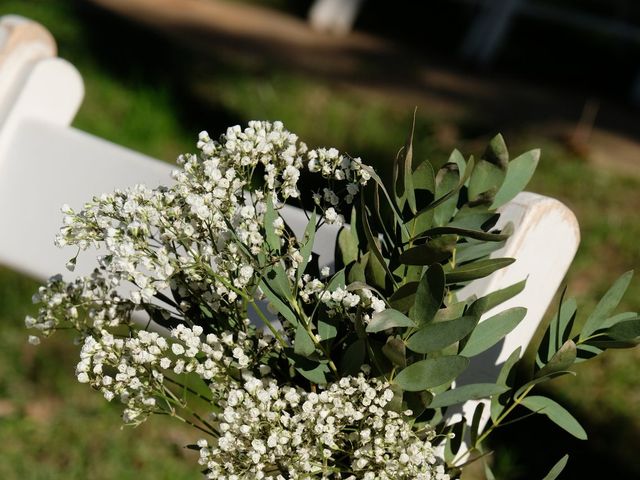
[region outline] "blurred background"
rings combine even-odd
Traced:
[[[445,156],[455,147],[467,154],[480,154],[487,140],[501,131],[513,155],[537,146],[544,150],[540,167],[528,189],[563,200],[579,218],[583,240],[566,280],[569,294],[578,298],[583,319],[614,279],[627,270],[640,267],[640,4],[634,0],[545,0],[480,2],[468,0],[432,2],[364,0],[353,20],[335,27],[316,18],[314,30],[309,23],[311,0],[0,0],[0,14],[20,14],[42,23],[57,39],[60,56],[74,63],[84,78],[87,94],[74,126],[171,163],[179,153],[194,151],[197,133],[205,128],[215,137],[228,126],[253,119],[280,120],[312,146],[333,146],[376,166],[384,176],[406,136],[414,107],[418,107],[415,150],[419,159]],[[34,311],[30,298],[38,283],[0,266],[0,479],[174,479],[199,478],[195,456],[183,447],[197,436],[158,417],[136,429],[120,428],[119,409],[75,381],[74,371],[78,350],[65,335],[58,335],[38,348],[27,345],[23,318]],[[497,479],[540,479],[565,450],[572,455],[564,478],[640,478],[640,347],[632,351],[609,352],[595,362],[580,365],[577,377],[550,382],[549,393],[577,416],[591,436],[588,442],[579,442],[541,417],[500,429],[491,444],[500,452],[492,461]],[[640,279],[634,279],[620,309],[640,311]],[[468,478],[484,478],[471,471]]]

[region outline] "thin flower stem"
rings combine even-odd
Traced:
[[[210,431],[200,426],[189,420],[182,417],[173,411],[169,413],[159,413],[161,414],[165,414],[177,419],[201,431],[206,434],[211,436],[215,438],[219,438],[216,432]]]
[[[184,384],[173,379],[171,377],[165,376],[164,379],[177,386],[185,389],[190,393],[195,396],[211,404],[212,400],[212,399],[206,397],[189,387]]]
[[[287,347],[289,346],[285,339],[281,336],[279,331],[275,328],[270,320],[266,316],[258,306],[255,300],[251,299],[248,303],[251,305],[260,318],[283,347]]]

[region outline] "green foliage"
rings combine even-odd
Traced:
[[[561,474],[568,462],[569,455],[564,455],[552,468],[549,472],[542,480],[553,480],[557,478]]]
[[[547,397],[539,396],[529,396],[520,401],[522,405],[536,413],[540,413],[545,415],[556,424],[577,438],[583,440],[587,440],[587,434],[574,417],[565,409],[557,403]]]
[[[490,256],[506,242],[514,227],[495,228],[500,214],[495,210],[516,196],[526,186],[539,161],[540,152],[534,149],[511,160],[502,136],[495,136],[480,159],[466,158],[456,149],[439,168],[427,160],[414,167],[415,152],[412,132],[396,158],[390,191],[373,169],[371,189],[361,191],[359,203],[352,210],[351,225],[342,229],[337,238],[336,263],[348,291],[368,288],[382,298],[389,307],[368,319],[358,316],[352,325],[338,322],[327,336],[325,325],[311,316],[309,328],[297,326],[293,352],[302,357],[291,362],[310,361],[323,372],[321,376],[303,375],[326,382],[343,375],[351,375],[367,364],[373,375],[388,378],[394,391],[393,410],[411,409],[416,420],[434,425],[440,433],[457,432],[455,440],[443,435],[446,455],[452,469],[463,438],[478,452],[488,435],[501,424],[517,421],[518,406],[543,415],[578,439],[586,439],[586,432],[565,409],[536,390],[538,386],[569,373],[575,363],[598,355],[608,348],[628,347],[637,344],[640,321],[635,314],[612,315],[632,277],[626,273],[605,296],[578,334],[574,333],[577,305],[574,300],[562,300],[558,314],[552,319],[538,350],[535,368],[527,375],[514,375],[522,369],[521,350],[513,351],[493,383],[453,384],[477,356],[495,346],[526,317],[526,309],[518,307],[500,311],[485,319],[486,313],[518,295],[525,287],[527,279],[479,298],[456,299],[456,292],[467,283],[484,278],[513,263],[514,259]],[[481,420],[486,405],[479,402],[468,430],[463,421],[446,427],[447,409],[468,400],[490,400],[491,422],[485,427]],[[323,345],[336,350],[336,370],[321,361],[323,351],[332,360],[334,350],[321,350]],[[558,475],[566,462],[563,458],[548,475]],[[317,330],[322,346],[313,344],[311,334]],[[368,208],[367,198],[373,198],[373,209]],[[314,236],[308,229],[305,238]],[[328,287],[330,293],[338,284]]]
[[[408,366],[401,371],[394,380],[404,391],[413,392],[417,392],[443,385],[450,382],[459,376],[468,366],[469,360],[463,356],[454,355],[426,359],[418,361]]]
[[[176,107],[186,100],[161,83],[131,82],[105,67],[81,32],[92,27],[89,19],[76,18],[70,2],[9,0],[5,10],[36,18],[52,30],[60,47],[60,55],[79,67],[87,84],[87,98],[75,124],[81,128],[161,158],[174,158],[177,153],[188,150],[194,127],[185,126],[186,112]],[[208,105],[216,105],[237,118],[280,118],[311,141],[344,146],[348,152],[362,152],[367,148],[367,158],[377,158],[404,134],[397,108],[386,108],[381,102],[358,96],[352,91],[331,93],[315,80],[269,70],[259,75],[248,75],[243,71],[228,71],[229,65],[213,62],[220,74],[206,80],[215,94],[203,100]],[[103,434],[110,430],[115,411],[88,407],[83,404],[64,415],[51,426],[35,426],[30,422],[13,422],[11,417],[3,417],[5,447],[0,468],[3,478],[118,478],[140,476],[138,469],[143,467],[146,474],[160,478],[177,478],[174,470],[160,461],[173,456],[177,466],[181,459],[173,450],[136,453],[154,443],[139,429],[129,436],[127,429],[112,436],[127,435],[129,448]],[[580,218],[584,239],[573,273],[588,279],[580,297],[581,303],[589,303],[612,275],[614,267],[590,276],[593,265],[605,260],[612,265],[636,264],[638,259],[636,211],[633,206],[639,190],[636,180],[607,171],[596,171],[580,158],[570,155],[557,144],[545,145],[545,161],[534,179],[534,189],[567,201]],[[608,365],[618,364],[617,371],[605,377],[606,386],[594,395],[572,395],[588,409],[597,402],[608,407],[599,411],[628,413],[628,387],[636,380],[634,371],[617,356]],[[17,289],[15,275],[3,272],[3,322],[10,333],[15,330],[15,345],[22,344],[24,334],[18,324],[35,286],[29,286],[20,302],[10,301],[10,294]],[[438,207],[427,212],[420,218],[435,225],[464,225],[467,221],[479,228],[492,214],[463,215],[469,208],[463,206],[453,219],[460,195],[454,195]],[[499,242],[460,242],[456,249],[456,261],[460,263],[486,256],[501,246]],[[9,381],[31,354],[22,350],[5,348],[3,381]],[[341,373],[357,374],[367,355],[365,341],[359,338],[351,342],[337,362],[357,350],[354,370],[340,368]],[[465,169],[451,166],[435,188],[435,199],[444,196]],[[54,369],[61,385],[74,366],[57,355]],[[637,310],[638,282],[634,282],[625,305]],[[577,346],[579,362],[588,357],[588,351],[601,353],[598,348],[583,344]],[[557,341],[544,359],[545,364],[571,336],[571,324],[567,336]],[[62,390],[71,398],[90,398],[70,383]],[[620,321],[637,317],[633,312],[618,320],[614,314],[602,327],[609,328]],[[448,303],[437,313],[436,322],[454,310],[455,303]],[[431,137],[414,142],[414,149],[422,148],[424,159],[424,147],[433,142]],[[467,161],[456,151],[448,163],[458,165]],[[424,161],[414,171],[414,189],[419,190],[415,178],[418,171],[432,166]],[[581,377],[589,379],[595,370],[600,380],[601,366],[590,372],[582,370]],[[92,423],[91,436],[75,425]],[[181,83],[179,91],[188,91],[188,100],[196,93]],[[88,445],[82,454],[70,445]],[[33,392],[31,396],[47,398],[48,392]],[[407,308],[393,307],[406,313],[413,304],[409,298]],[[328,121],[319,122],[319,110]],[[287,92],[286,102],[277,92]],[[181,465],[184,478],[188,476],[186,467]],[[203,125],[213,117],[198,120]],[[461,312],[446,319],[460,318]],[[162,430],[157,436],[170,434]],[[522,146],[526,139],[517,138]],[[497,404],[499,395],[492,398]]]

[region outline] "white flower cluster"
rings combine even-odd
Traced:
[[[200,462],[206,469],[207,478],[221,480],[350,479],[382,480],[427,479],[449,480],[442,465],[437,464],[431,433],[425,438],[419,438],[401,415],[385,408],[394,396],[388,384],[377,380],[368,380],[362,375],[356,377],[345,377],[318,393],[304,391],[288,386],[281,386],[274,380],[247,378],[241,387],[230,390],[222,412],[214,415],[214,421],[219,424],[221,437],[211,445],[207,440],[199,440]]]
[[[234,311],[241,291],[252,292],[259,275],[253,275],[264,267],[258,259],[264,251],[266,235],[264,217],[270,200],[278,211],[285,199],[300,197],[298,183],[301,169],[322,173],[330,186],[338,183],[349,192],[346,200],[351,201],[369,177],[360,160],[341,155],[334,149],[310,150],[279,122],[272,123],[252,121],[244,131],[238,126],[229,128],[219,141],[213,141],[205,131],[200,134],[198,145],[201,154],[180,156],[181,169],[174,172],[175,186],[150,189],[141,185],[95,198],[78,213],[66,205],[64,225],[57,239],[59,245],[77,245],[81,250],[93,245],[106,247],[107,254],[102,257],[102,267],[116,282],[126,280],[136,285],[129,298],[135,304],[150,303],[155,295],[170,288],[186,300],[178,306],[182,312],[191,309],[188,298],[198,298],[209,310],[223,314]],[[326,223],[342,222],[339,210],[339,195],[326,188],[324,197],[317,202]],[[291,279],[301,258],[295,239],[286,239],[281,225],[282,244],[290,241],[280,260],[290,262],[287,271]],[[256,180],[264,182],[263,187],[255,187]]]
[[[115,288],[118,284],[117,279],[105,277],[102,271],[96,269],[90,276],[77,279],[69,283],[64,281],[60,275],[52,276],[46,285],[40,287],[38,291],[33,297],[33,302],[41,304],[37,318],[27,316],[25,320],[26,327],[37,330],[40,335],[46,337],[51,335],[60,324],[68,325],[82,332],[92,329],[99,330],[109,327],[131,324],[131,314],[135,305],[119,296]],[[33,335],[29,338],[31,343],[39,343],[39,335]]]
[[[432,445],[433,434],[417,436],[404,416],[386,408],[394,396],[388,383],[360,376],[342,378],[320,336],[314,336],[314,314],[319,303],[328,315],[355,322],[358,315],[366,322],[387,305],[371,288],[330,287],[329,270],[321,270],[321,280],[303,272],[309,255],[278,214],[284,201],[300,197],[299,179],[304,171],[322,176],[325,187],[313,197],[320,215],[316,224],[344,222],[340,209],[352,203],[370,177],[369,168],[334,149],[311,150],[279,122],[250,122],[248,128],[232,127],[215,142],[203,131],[198,138],[199,154],[179,157],[180,170],[173,172],[175,185],[151,189],[140,185],[94,198],[79,212],[64,206],[65,220],[56,243],[76,246],[81,250],[94,246],[105,252],[93,274],[67,283],[60,276],[52,277],[33,298],[40,306],[37,317],[25,319],[27,327],[38,330],[29,340],[32,344],[62,327],[79,331],[82,348],[76,371],[78,380],[100,391],[107,400],[119,399],[124,405],[124,422],[137,425],[153,413],[171,414],[210,434],[213,440],[199,442],[200,460],[210,478],[225,480],[284,479],[448,479]],[[309,330],[316,353],[325,355],[327,364],[333,367],[328,385],[317,385],[302,377],[288,353],[297,338],[278,301]],[[255,302],[266,298],[281,314],[282,331],[272,327],[269,338],[251,326],[247,316],[250,307],[263,314]],[[131,320],[135,311],[143,311],[170,333],[170,338],[147,330]],[[193,410],[188,400],[195,395],[209,404],[214,413],[210,422]],[[207,388],[191,390],[182,377],[200,378]],[[342,325],[347,333],[354,325],[346,322]]]
[[[370,289],[364,286],[354,289],[349,290],[343,287],[338,287],[331,291],[329,291],[327,283],[322,281],[307,274],[304,274],[299,282],[300,290],[299,295],[304,302],[309,303],[313,303],[320,302],[326,306],[328,315],[332,317],[339,315],[344,319],[355,320],[355,316],[359,313],[363,315],[363,322],[368,323],[374,313],[379,312],[386,309],[387,307],[383,299],[379,298],[377,294]]]
[[[238,376],[251,374],[253,368],[265,373],[269,370],[263,365],[258,366],[259,359],[272,347],[276,347],[272,340],[261,336],[249,337],[242,332],[235,334],[228,332],[221,335],[209,334],[203,337],[203,328],[199,326],[191,328],[180,325],[171,331],[172,339],[167,339],[157,333],[139,330],[129,337],[118,337],[105,330],[85,337],[76,371],[79,383],[88,383],[103,394],[109,402],[117,396],[125,406],[123,418],[126,423],[133,424],[141,423],[152,413],[166,413],[185,406],[186,400],[177,398],[170,388],[177,383],[170,377],[193,372],[208,384],[214,399],[224,396],[230,385],[235,385],[236,381],[229,372],[235,368]],[[172,382],[168,385],[164,384],[166,379]]]

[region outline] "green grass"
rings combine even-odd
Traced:
[[[4,0],[3,11],[18,13],[40,21],[52,31],[59,44],[60,56],[69,59],[82,73],[86,86],[86,98],[75,122],[76,127],[170,162],[181,152],[192,150],[197,131],[207,129],[216,136],[225,126],[251,119],[279,119],[312,145],[336,146],[375,165],[385,174],[399,146],[404,142],[413,105],[391,103],[384,97],[351,89],[275,67],[250,67],[224,59],[202,58],[138,27],[108,16],[82,3],[59,0]],[[198,466],[181,446],[198,435],[157,418],[136,429],[119,428],[119,409],[75,381],[74,368],[78,351],[67,336],[59,336],[37,348],[27,345],[23,317],[33,309],[29,301],[38,284],[14,272],[0,268],[0,321],[2,325],[0,364],[0,479],[60,479],[197,478]],[[640,265],[638,206],[640,202],[640,179],[595,169],[565,149],[562,144],[515,131],[506,137],[513,153],[542,145],[544,158],[529,189],[561,199],[574,210],[581,224],[582,245],[567,277],[570,291],[584,305],[582,318],[619,273]],[[568,447],[587,465],[571,472],[608,472],[604,467],[616,464],[621,476],[640,475],[635,452],[640,430],[640,382],[637,375],[640,348],[632,352],[615,352],[588,366],[579,368],[578,378],[558,381],[552,393],[571,409],[576,409],[591,435],[590,447],[570,442],[565,435],[550,427],[539,434],[556,437],[560,448]],[[540,478],[544,470],[526,453],[540,446],[526,434],[538,424],[508,431],[501,440],[505,452],[495,463],[499,478]],[[442,118],[428,114],[428,108],[419,111],[415,150],[419,159],[447,155],[434,134]],[[635,279],[621,307],[640,312],[640,280]],[[526,452],[513,448],[513,443],[524,444]],[[542,459],[540,464],[550,466],[555,459]]]

